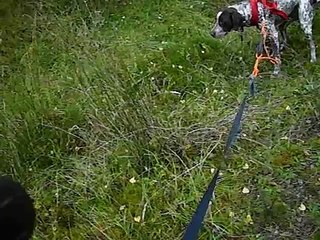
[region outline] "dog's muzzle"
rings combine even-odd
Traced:
[[[224,37],[226,34],[227,36],[227,32],[226,32],[218,25],[216,25],[212,30],[210,34],[213,38],[217,38]]]
[[[213,31],[209,34],[214,38],[220,38],[225,36],[226,34],[227,36],[227,32],[221,32]]]

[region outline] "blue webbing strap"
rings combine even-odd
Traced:
[[[207,189],[198,205],[196,210],[184,234],[183,240],[196,240],[198,236],[199,231],[202,226],[203,221],[207,211],[210,200],[214,197],[214,191],[218,181],[220,169],[217,169],[210,183],[207,188]],[[247,96],[245,96],[241,104],[233,122],[231,130],[230,130],[224,151],[224,159],[227,159],[228,154],[240,131],[241,123],[242,116],[244,112],[247,99]]]

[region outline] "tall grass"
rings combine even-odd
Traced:
[[[211,170],[221,164],[221,152],[234,115],[242,96],[247,90],[247,77],[251,70],[257,36],[253,29],[246,31],[243,44],[235,33],[222,40],[212,40],[208,33],[216,10],[225,4],[221,2],[213,4],[207,1],[62,1],[18,3],[10,11],[13,21],[2,24],[1,63],[0,152],[2,173],[12,174],[24,184],[35,199],[38,217],[35,239],[180,239],[183,232],[211,176]],[[234,151],[234,158],[227,164],[213,204],[201,233],[201,239],[310,239],[317,239],[319,224],[319,136],[318,65],[308,64],[309,52],[297,26],[291,26],[293,47],[284,54],[283,75],[278,79],[266,77],[258,81],[258,96],[251,101],[243,126],[243,132]],[[302,202],[307,207],[305,212],[298,209]],[[241,193],[244,186],[250,190],[249,194]],[[266,72],[270,66],[264,65]]]

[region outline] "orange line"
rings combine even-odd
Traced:
[[[266,44],[266,40],[268,36],[268,32],[266,30],[266,25],[264,21],[262,24],[261,30],[261,34],[263,39],[263,44],[264,50],[266,54],[265,54],[266,56],[262,55],[264,54],[257,55],[259,54],[256,54],[256,58],[255,63],[253,69],[252,75],[255,77],[257,77],[259,73],[259,63],[262,61],[267,60],[273,64],[277,64],[279,61],[279,59],[272,57],[271,57]]]

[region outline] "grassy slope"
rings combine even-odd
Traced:
[[[129,2],[108,10],[81,5],[83,12],[72,9],[64,10],[53,5],[45,4],[29,17],[21,17],[8,28],[1,47],[4,52],[2,66],[0,121],[0,151],[2,172],[13,174],[24,183],[36,200],[38,222],[35,239],[179,239],[211,177],[211,170],[220,164],[222,148],[233,117],[242,96],[247,90],[247,77],[253,64],[254,44],[257,39],[253,29],[247,31],[243,44],[235,33],[220,41],[211,39],[208,33],[216,8],[210,1],[141,1]],[[217,189],[217,197],[206,220],[200,239],[265,239],[317,239],[320,223],[319,187],[320,183],[319,168],[319,65],[308,64],[309,51],[299,28],[293,25],[290,29],[294,50],[288,50],[283,59],[283,76],[279,79],[271,79],[267,76],[258,82],[258,96],[250,102],[240,139],[234,152],[234,157],[223,173],[224,177]],[[243,186],[251,189],[249,194],[242,194]],[[320,29],[316,25],[315,34],[318,43]],[[307,211],[298,210],[301,203],[305,204]],[[247,162],[249,169],[242,169]],[[139,224],[136,217],[143,217]],[[134,177],[136,183],[129,182]]]

